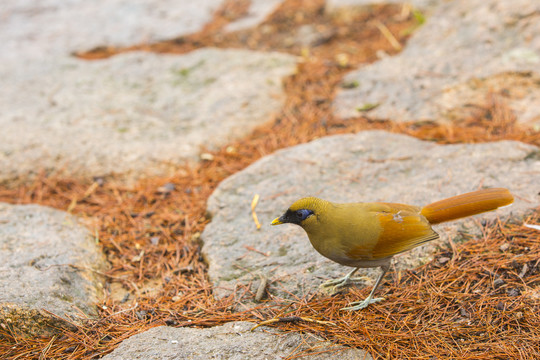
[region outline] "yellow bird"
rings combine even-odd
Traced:
[[[293,203],[283,215],[271,222],[272,226],[287,223],[299,225],[305,230],[313,247],[322,255],[342,265],[354,267],[345,277],[327,282],[323,286],[343,287],[353,281],[350,277],[360,268],[381,267],[382,271],[369,295],[365,300],[353,303],[342,310],[356,310],[364,308],[373,303],[384,299],[372,297],[388,269],[393,256],[428,242],[439,238],[438,234],[432,229],[431,225],[453,220],[493,210],[512,203],[514,199],[510,192],[503,188],[493,188],[471,192],[439,201],[423,207],[394,203],[375,202],[371,203],[334,203],[314,197],[303,198]]]

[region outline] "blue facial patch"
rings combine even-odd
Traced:
[[[299,220],[302,221],[306,219],[308,217],[313,214],[313,211],[305,209],[300,209],[296,211],[296,215]]]

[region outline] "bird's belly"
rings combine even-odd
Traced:
[[[326,254],[320,253],[324,256],[328,258],[333,261],[345,266],[366,268],[377,267],[387,264],[392,257],[381,258],[377,259],[370,259],[366,258],[358,259],[351,258],[344,254],[334,253],[330,253]]]
[[[358,267],[362,267],[366,268],[371,267],[377,267],[388,263],[390,258],[388,257],[376,259],[372,258],[368,247],[363,251],[358,251],[359,247],[356,247],[357,251],[353,254],[349,251],[344,250],[352,248],[338,240],[333,241],[315,242],[311,241],[314,248],[323,256],[333,261],[345,266]]]

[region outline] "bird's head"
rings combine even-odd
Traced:
[[[291,205],[283,215],[273,220],[271,225],[278,225],[286,223],[290,223],[298,225],[304,228],[317,223],[322,212],[325,209],[328,202],[314,197],[307,197],[296,201]]]

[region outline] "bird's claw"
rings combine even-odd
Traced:
[[[342,278],[330,280],[323,283],[319,286],[322,288],[335,287],[333,288],[339,289],[350,285],[353,284],[368,281],[371,279],[368,277],[357,277],[353,278]]]
[[[346,286],[349,285],[350,281],[347,279],[339,278],[341,279],[336,279],[330,280],[325,282],[320,285],[320,288],[328,288],[332,287],[338,289]]]
[[[368,306],[373,303],[375,303],[384,300],[384,298],[380,298],[366,299],[362,301],[358,301],[356,302],[350,303],[348,307],[343,308],[340,310],[349,311],[354,311],[366,308]]]

